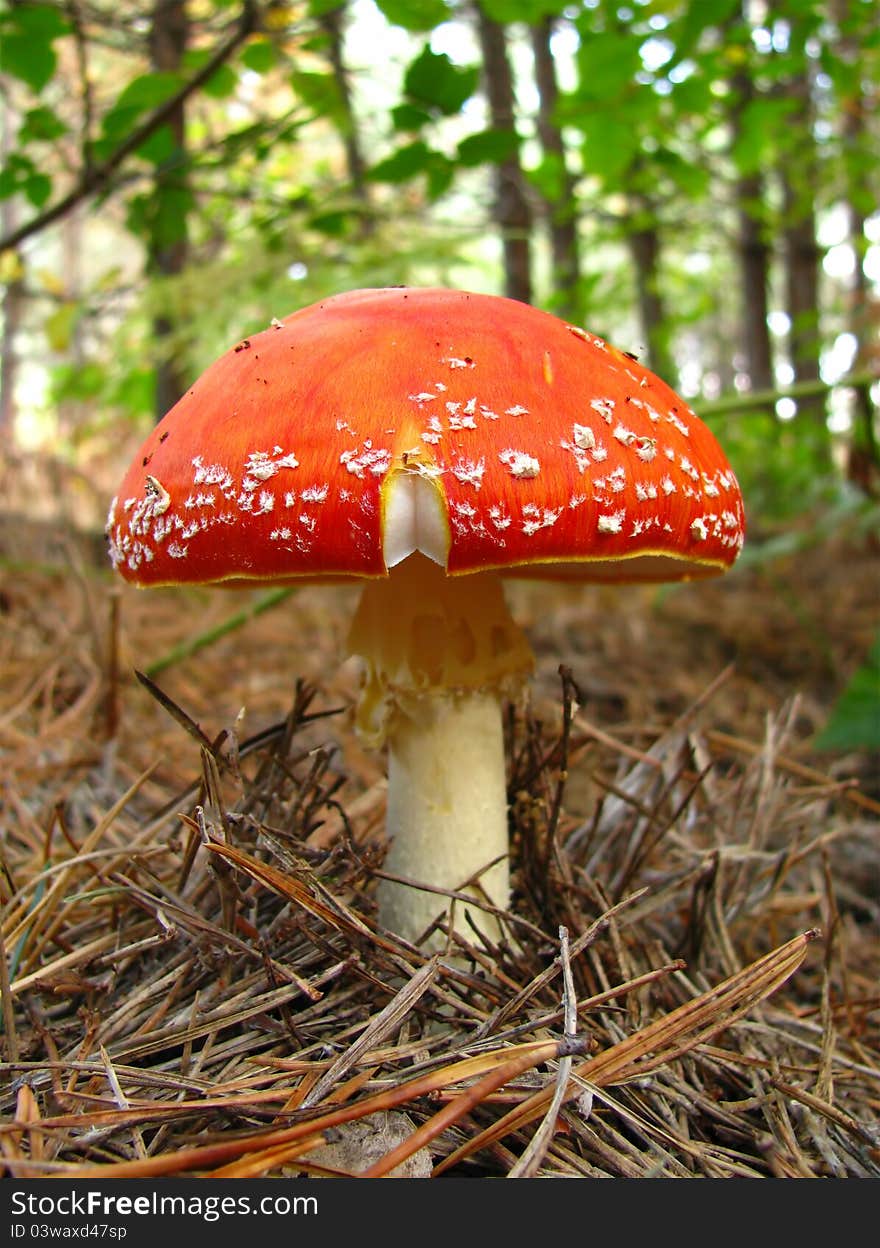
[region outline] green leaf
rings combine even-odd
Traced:
[[[8,158],[5,166],[0,173],[0,199],[7,198],[19,192],[30,178],[36,174],[36,167],[28,157],[14,151]]]
[[[373,166],[368,173],[372,180],[391,183],[403,183],[427,169],[434,154],[432,150],[425,142],[419,140],[398,149],[391,155]]]
[[[424,141],[418,140],[399,149],[386,159],[373,166],[368,175],[372,180],[396,184],[408,181],[420,174],[425,174],[428,193],[431,198],[436,198],[447,190],[454,176],[456,164],[442,153],[430,148]]]
[[[639,152],[640,145],[638,133],[625,117],[600,114],[587,114],[581,121],[584,172],[600,177],[609,188],[617,186]]]
[[[52,180],[43,173],[35,173],[25,181],[23,189],[27,198],[34,207],[40,208],[50,199],[52,188]]]
[[[723,30],[728,18],[741,9],[741,0],[713,0],[713,4],[699,3],[686,4],[682,9],[683,17],[669,33],[675,43],[675,51],[672,59],[665,68],[665,73],[691,55],[706,29]]]
[[[18,144],[23,145],[36,141],[50,142],[68,132],[68,126],[50,108],[42,106],[30,110],[25,114],[18,133]]]
[[[760,97],[749,102],[740,113],[737,136],[730,152],[739,172],[745,174],[759,172],[775,155],[780,136],[785,135],[788,125],[787,117],[797,106],[795,99]]]
[[[0,71],[24,81],[35,93],[39,93],[50,81],[55,71],[57,59],[50,42],[35,41],[23,34],[4,35],[0,47]]]
[[[55,71],[57,59],[53,46],[54,40],[68,33],[71,27],[57,8],[47,5],[23,5],[19,4],[0,14],[0,71],[24,81],[35,93],[39,93],[50,81]]]
[[[167,247],[181,241],[187,234],[187,218],[194,205],[192,193],[183,187],[161,187],[154,198],[156,207],[153,219],[153,243],[158,247]]]
[[[221,65],[203,84],[201,90],[208,96],[215,99],[226,99],[234,94],[238,85],[238,77],[234,70],[228,65]]]
[[[108,397],[110,402],[133,415],[152,414],[154,410],[156,378],[154,370],[142,368],[129,371],[113,388]]]
[[[344,119],[344,109],[337,82],[331,73],[297,71],[290,76],[291,85],[298,96],[318,115],[340,121]]]
[[[545,17],[561,14],[567,6],[566,0],[503,0],[480,0],[480,6],[489,18],[499,24],[505,25],[515,22],[522,22],[532,26],[540,23]]]
[[[80,304],[73,302],[67,302],[62,304],[49,315],[44,324],[47,339],[51,350],[60,353],[66,351],[70,345],[75,327],[81,311]]]
[[[308,0],[308,14],[312,17],[319,17],[340,7],[344,0]]]
[[[405,103],[394,107],[391,111],[392,124],[398,132],[415,132],[420,130],[432,120],[430,113],[414,105]]]
[[[450,116],[458,113],[477,88],[480,70],[475,66],[458,66],[444,53],[435,53],[426,44],[421,53],[409,64],[404,79],[404,91],[409,100],[421,105],[436,109],[444,115]]]
[[[431,160],[426,170],[428,195],[432,199],[436,199],[444,193],[453,182],[455,171],[455,164],[439,152],[433,152]]]
[[[816,748],[823,750],[880,749],[880,635],[878,635],[864,664],[854,675],[838,700],[824,729],[814,743]]]
[[[699,200],[707,191],[712,175],[706,168],[686,160],[668,149],[662,148],[652,156],[653,164],[669,178],[675,187],[682,192],[691,201]]]
[[[181,81],[178,75],[162,72],[141,75],[128,84],[120,94],[115,103],[102,120],[102,137],[110,151],[127,137],[137,122],[143,115],[152,111],[174,95],[180,89]],[[96,150],[99,157],[104,151],[103,145]]]
[[[515,154],[519,145],[519,136],[512,130],[488,129],[466,137],[459,143],[457,151],[459,162],[466,166],[477,166],[483,164],[498,164]]]
[[[604,107],[618,98],[636,83],[636,76],[643,68],[640,53],[641,39],[626,31],[612,31],[598,32],[586,31],[582,33],[577,55],[579,77],[576,95],[584,100],[601,101]],[[647,90],[641,86],[640,91]]]
[[[125,86],[117,99],[113,109],[136,109],[140,112],[151,110],[162,104],[181,88],[181,79],[177,74],[164,71],[157,71],[138,76]]]
[[[445,0],[376,0],[378,8],[391,23],[413,32],[421,32],[431,30],[451,18],[451,10]]]
[[[555,204],[562,200],[568,189],[568,183],[567,174],[563,157],[558,153],[547,151],[538,165],[527,171],[528,179],[548,202]]]
[[[10,23],[32,39],[53,40],[70,33],[70,23],[61,13],[58,6],[47,4],[23,4],[19,2],[10,6],[8,11],[0,15],[0,22],[4,26]]]
[[[185,238],[187,230],[187,218],[193,206],[193,195],[184,186],[158,186],[153,193],[133,196],[128,205],[126,224],[130,232],[143,239],[148,240],[151,246],[157,249],[171,246]]]
[[[328,237],[336,238],[343,237],[347,232],[350,218],[350,214],[342,211],[328,211],[314,216],[309,219],[308,224],[311,228]]]
[[[268,39],[259,39],[248,43],[242,52],[241,57],[242,64],[248,69],[259,74],[265,74],[275,67],[278,61],[278,54],[274,44]]]
[[[67,399],[77,401],[94,399],[102,394],[107,380],[107,375],[103,367],[96,362],[90,361],[83,364],[64,364],[53,370],[52,395],[56,402]]]
[[[8,167],[0,170],[0,200],[6,199],[17,193],[18,187],[18,182],[13,172]]]
[[[177,154],[182,155],[178,141],[170,125],[163,125],[153,132],[137,149],[137,154],[142,158],[157,166],[165,164]]]

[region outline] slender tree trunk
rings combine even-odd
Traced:
[[[80,210],[74,210],[63,218],[57,227],[62,258],[62,268],[64,284],[63,299],[68,304],[80,305],[83,297],[83,278],[84,262],[83,231],[84,213]],[[82,401],[68,398],[58,404],[57,417],[59,431],[64,438],[76,438],[76,432],[84,418],[84,405]],[[66,364],[79,372],[85,361],[84,340],[84,318],[77,316],[64,353]]]
[[[151,65],[154,71],[175,73],[180,70],[188,43],[189,25],[185,0],[155,0],[150,38]],[[157,420],[183,395],[188,381],[181,362],[168,347],[167,340],[174,334],[175,326],[172,315],[161,313],[154,320],[153,329],[160,351],[156,380],[155,409]],[[149,244],[148,266],[151,272],[167,278],[182,273],[187,260],[189,248],[186,221],[181,220],[175,240],[167,241],[160,230],[156,231]],[[174,150],[169,160],[156,174],[155,190],[158,197],[166,189],[185,186],[186,179],[185,167],[186,157],[185,110],[182,103],[168,121],[174,139]]]
[[[541,197],[550,237],[555,310],[560,315],[579,322],[583,319],[584,310],[579,295],[580,265],[575,181],[568,166],[562,131],[556,119],[559,91],[551,43],[555,22],[554,17],[548,17],[531,27],[535,80],[539,97],[537,128],[546,161],[556,167],[558,179],[556,194],[543,193]]]
[[[531,237],[532,215],[525,188],[525,180],[518,156],[516,152],[495,166],[495,185],[494,220],[501,234],[504,260],[505,295],[524,302],[532,301],[531,262]],[[510,131],[515,130],[515,96],[512,71],[508,57],[504,27],[487,16],[478,3],[476,9],[478,35],[482,53],[484,86],[489,105],[490,125],[496,129]]]
[[[5,283],[2,301],[2,336],[0,340],[0,447],[11,445],[15,433],[16,407],[15,391],[18,367],[17,338],[23,311],[24,295],[21,276],[15,275]],[[0,163],[4,164],[14,145],[13,129],[16,123],[12,116],[8,103],[4,103],[0,120]],[[16,207],[13,197],[0,201],[0,235],[5,236],[15,228]],[[9,262],[14,257],[10,253]]]
[[[752,390],[771,390],[774,383],[771,342],[768,323],[768,297],[772,251],[768,240],[763,208],[766,190],[762,174],[750,170],[740,174],[735,183],[735,194],[738,228],[737,248],[738,252],[741,299],[741,344]],[[743,112],[755,97],[754,84],[750,74],[743,72],[734,76],[732,83],[734,100],[731,122],[734,144],[741,133]]]
[[[782,238],[786,310],[790,320],[789,351],[795,382],[819,380],[820,317],[819,300],[819,274],[821,253],[817,242],[814,206],[817,177],[815,146],[812,135],[812,112],[811,85],[805,69],[782,84],[782,92],[796,104],[789,122],[799,137],[799,148],[784,155],[781,175],[783,218]],[[830,439],[827,428],[824,397],[798,401],[800,414],[809,419],[815,450],[820,459],[830,462]]]
[[[819,380],[819,268],[820,252],[816,239],[816,222],[812,207],[788,176],[783,174],[783,211],[786,222],[783,235],[786,310],[790,320],[789,349],[795,382]],[[810,415],[814,422],[814,433],[817,449],[827,448],[828,436],[825,424],[825,404],[823,398],[799,401],[801,412]]]
[[[850,69],[848,80],[851,89],[840,101],[841,131],[846,169],[848,234],[855,260],[854,278],[850,298],[848,326],[857,343],[853,366],[854,371],[863,371],[868,367],[871,293],[864,265],[866,248],[866,218],[874,206],[865,175],[873,159],[866,131],[865,75],[861,72],[860,58],[861,48],[848,25],[852,16],[852,0],[834,0],[832,10],[839,32],[837,51],[839,57]],[[847,475],[867,492],[873,494],[880,492],[880,450],[875,423],[876,413],[868,385],[856,390],[854,417],[855,426],[848,450]],[[875,10],[873,16],[873,32],[875,36],[880,26],[880,18]]]
[[[15,391],[18,369],[17,334],[21,322],[24,297],[21,279],[15,278],[5,284],[2,305],[2,338],[0,342],[0,446],[10,446],[14,437],[17,408]]]
[[[648,352],[648,365],[658,374],[674,384],[674,366],[669,349],[668,324],[661,290],[660,273],[661,245],[653,207],[644,195],[633,195],[631,198],[634,210],[627,236],[627,242],[634,268],[640,325]]]
[[[880,497],[880,445],[876,424],[877,412],[871,397],[871,387],[866,384],[856,388],[853,416],[855,425],[847,448],[846,465],[847,477],[871,497]],[[855,255],[855,276],[850,307],[849,326],[857,345],[853,363],[854,372],[864,372],[868,366],[869,352],[867,338],[870,327],[869,307],[871,299],[868,280],[864,265],[866,218],[851,200],[847,205],[849,224],[849,239]]]
[[[360,135],[354,110],[350,78],[344,55],[344,36],[347,4],[343,4],[322,14],[319,21],[328,38],[328,57],[343,109],[343,122],[342,137],[345,150],[348,175],[353,194],[363,210],[361,221],[361,235],[366,236],[373,232],[374,222],[366,173],[366,163],[362,149]]]
[[[768,296],[771,250],[766,237],[760,209],[764,192],[763,180],[759,174],[751,174],[737,179],[736,188],[741,305],[741,340],[751,387],[755,390],[770,390],[774,383],[771,343],[768,322]]]

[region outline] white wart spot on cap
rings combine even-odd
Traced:
[[[534,457],[524,452],[509,448],[499,453],[498,459],[509,468],[511,475],[519,479],[530,479],[536,477],[540,471],[540,462]]]
[[[597,526],[598,532],[602,534],[619,534],[622,530],[625,519],[625,510],[620,510],[612,514],[603,514],[598,517]]]

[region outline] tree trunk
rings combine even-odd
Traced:
[[[771,390],[774,384],[771,342],[768,323],[768,295],[770,278],[771,252],[764,219],[765,184],[761,173],[750,170],[740,173],[734,185],[738,226],[737,248],[738,252],[741,299],[741,345],[752,391]],[[741,131],[743,111],[755,97],[755,87],[750,73],[742,72],[735,75],[732,81],[734,100],[731,119],[732,136],[735,143]]]
[[[866,103],[860,61],[861,46],[851,30],[852,0],[835,0],[831,9],[839,31],[837,54],[850,68],[850,92],[840,100],[841,130],[846,171],[848,234],[855,260],[854,277],[849,306],[848,327],[857,343],[853,364],[854,372],[865,371],[869,365],[869,340],[873,327],[870,318],[871,294],[864,265],[866,248],[866,218],[873,205],[866,187],[868,179],[866,173],[873,159],[866,130]],[[868,386],[857,388],[854,411],[854,428],[848,451],[847,475],[869,494],[876,495],[880,490],[880,450],[875,423],[876,414]],[[880,22],[876,13],[872,15],[875,36]]]
[[[783,158],[782,176],[783,222],[782,238],[786,310],[790,320],[789,341],[790,359],[796,382],[819,380],[820,333],[819,286],[820,249],[817,242],[814,206],[817,178],[816,157],[812,135],[812,112],[811,85],[805,69],[782,84],[782,92],[796,104],[790,118],[790,125],[799,137],[799,150],[788,152]],[[818,458],[830,467],[830,441],[826,421],[825,400],[819,397],[798,401],[799,412],[809,420],[809,434]]]
[[[541,195],[542,205],[549,229],[554,294],[553,307],[558,314],[579,323],[583,320],[584,310],[579,294],[580,265],[575,180],[568,167],[562,133],[556,119],[559,92],[551,43],[556,21],[552,16],[531,27],[535,78],[539,99],[537,127],[544,155],[558,169],[558,193]]]
[[[768,322],[768,295],[771,251],[766,238],[760,210],[764,191],[761,175],[751,174],[737,179],[736,189],[741,300],[741,338],[751,390],[771,390],[774,383],[771,343]]]
[[[159,72],[179,72],[188,43],[189,27],[185,0],[155,0],[149,44],[152,70]],[[174,318],[163,312],[154,318],[153,329],[160,354],[156,372],[155,412],[158,420],[181,397],[188,383],[181,361],[176,358],[168,342],[175,330]],[[186,221],[179,222],[179,234],[173,241],[167,241],[157,228],[148,244],[148,268],[151,273],[171,278],[184,270],[189,250]],[[186,187],[186,163],[185,108],[181,102],[168,121],[174,139],[174,149],[168,161],[157,172],[155,179],[155,194],[160,197],[164,189]]]
[[[494,175],[495,191],[493,217],[502,237],[505,295],[529,304],[532,299],[530,234],[532,222],[531,208],[526,194],[524,177],[518,156],[515,152],[496,166]],[[489,18],[478,4],[476,8],[478,35],[482,53],[484,86],[489,106],[491,128],[512,132],[515,128],[515,98],[512,72],[507,53],[505,32],[502,26]]]
[[[368,185],[366,177],[366,164],[361,147],[360,136],[354,111],[349,72],[344,59],[344,32],[347,6],[343,4],[322,14],[319,21],[328,38],[328,57],[343,109],[342,137],[345,150],[348,176],[354,196],[363,210],[360,227],[361,236],[366,236],[373,232],[375,223],[373,218]]]
[[[18,367],[17,337],[22,315],[24,295],[21,275],[15,274],[5,284],[2,302],[2,337],[0,341],[0,446],[11,446],[15,433],[15,423],[17,410],[15,390]],[[0,123],[0,163],[5,165],[6,159],[14,147],[13,127],[17,126],[7,101],[3,107]],[[0,200],[0,235],[11,233],[16,224],[16,206],[13,197]],[[12,263],[13,257],[11,252],[7,258]]]
[[[648,367],[674,385],[674,366],[669,349],[669,338],[664,303],[661,292],[659,266],[660,260],[660,239],[652,206],[644,196],[632,196],[635,210],[627,236],[627,241],[634,268],[641,331],[648,351]]]

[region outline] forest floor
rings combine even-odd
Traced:
[[[0,523],[0,811],[4,1068],[0,1160],[14,1176],[387,1174],[626,1176],[880,1176],[880,759],[865,752],[822,754],[812,744],[848,678],[865,658],[880,623],[877,547],[865,535],[841,534],[781,559],[753,562],[714,582],[657,590],[511,584],[510,601],[534,648],[538,669],[528,698],[508,714],[514,895],[503,941],[447,939],[454,957],[437,958],[375,929],[374,884],[383,857],[384,759],[360,746],[351,728],[358,669],[344,654],[352,591],[306,586],[227,633],[218,626],[261,602],[260,591],[136,591],[113,581],[94,533],[79,534],[57,515],[27,516],[8,497]],[[178,646],[215,628],[221,634],[198,651],[167,662]],[[155,673],[152,692],[132,670]]]

